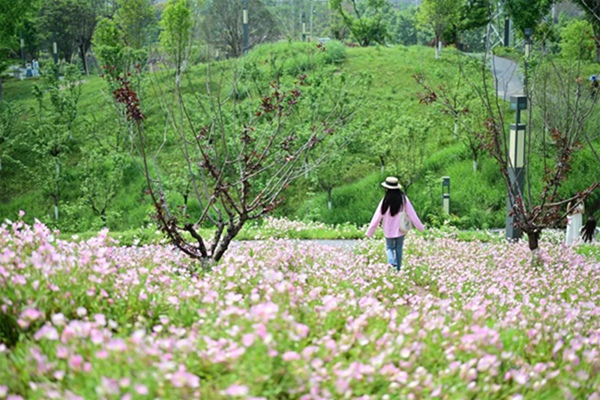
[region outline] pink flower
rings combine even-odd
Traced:
[[[310,330],[309,327],[303,324],[299,323],[298,322],[295,326],[296,333],[302,338],[306,338]]]
[[[43,313],[36,309],[31,308],[27,308],[20,314],[20,318],[26,321],[31,322],[43,317]]]
[[[100,349],[96,354],[96,358],[101,359],[105,359],[109,356],[108,352],[104,349]]]
[[[300,354],[296,353],[298,352],[291,351],[287,351],[289,352],[285,352],[282,356],[282,359],[287,362],[295,360],[300,360],[301,358]]]
[[[101,314],[95,314],[94,317],[95,323],[101,326],[105,326],[106,324],[106,319],[105,315]]]
[[[148,390],[146,386],[142,384],[135,384],[135,386],[134,387],[137,394],[144,395],[148,394]]]
[[[113,395],[118,394],[120,391],[117,381],[114,379],[103,377],[101,377],[101,384],[102,388],[106,394]]]
[[[524,385],[527,383],[528,379],[527,374],[520,371],[515,370],[514,372],[513,370],[512,376],[513,380],[520,385]]]
[[[57,354],[57,358],[61,359],[65,359],[67,358],[69,354],[69,350],[66,347],[62,346],[57,346],[56,350]]]
[[[187,386],[191,388],[195,388],[199,387],[200,383],[200,378],[195,375],[190,373],[185,370],[185,366],[181,365],[178,371],[173,373],[171,379],[171,383],[176,387],[182,387]]]
[[[63,326],[65,323],[66,322],[65,317],[62,313],[59,313],[52,315],[51,319],[53,324],[56,326]]]
[[[245,347],[249,347],[254,343],[255,339],[255,335],[251,333],[249,333],[242,336],[242,343]]]
[[[348,390],[349,386],[349,385],[348,381],[342,378],[338,378],[335,383],[336,390],[339,394],[343,394],[344,393]]]
[[[69,358],[68,364],[70,368],[75,369],[79,369],[83,361],[83,357],[77,353]]]
[[[234,384],[225,390],[221,392],[224,395],[235,397],[241,397],[246,396],[249,392],[249,390],[247,386]]]
[[[45,324],[34,336],[34,340],[38,341],[43,338],[44,338],[51,341],[55,341],[59,339],[59,335],[56,329],[51,325]]]

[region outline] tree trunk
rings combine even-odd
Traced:
[[[442,42],[441,37],[439,37],[435,40],[437,41],[436,46],[436,53],[435,57],[436,59],[440,59],[440,57],[442,46]]]
[[[86,53],[85,44],[84,46],[83,44],[79,46],[83,69],[85,73],[86,76],[89,75],[88,67],[86,57]]]
[[[478,165],[477,160],[474,159],[473,162],[473,172],[477,172],[477,169]]]
[[[222,257],[228,248],[229,245],[234,238],[239,232],[242,228],[246,220],[241,220],[235,224],[228,225],[227,231],[225,235],[217,247],[215,252],[209,256],[214,262],[218,262]],[[204,264],[204,261],[201,262]]]
[[[328,188],[327,190],[328,204],[328,210],[331,211],[332,207],[332,188]]]
[[[0,79],[0,104],[3,100],[3,82],[1,76]]]

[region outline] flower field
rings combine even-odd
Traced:
[[[410,234],[405,245],[404,270],[398,274],[387,269],[382,240],[363,240],[351,251],[286,240],[237,243],[211,272],[194,272],[193,262],[168,246],[117,247],[104,231],[88,241],[64,242],[42,224],[28,226],[19,221],[0,226],[0,399],[229,399],[413,399],[600,398],[600,263],[597,257],[577,255],[572,248],[545,242],[536,268],[530,265],[527,244],[461,242],[451,238],[427,238]]]

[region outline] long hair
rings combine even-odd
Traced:
[[[389,208],[390,210],[390,215],[394,216],[404,209],[404,193],[399,189],[387,189],[385,196],[382,203],[381,209],[381,213],[385,214]]]

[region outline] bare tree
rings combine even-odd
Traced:
[[[526,70],[526,89],[529,107],[527,127],[525,164],[523,169],[524,191],[515,185],[510,174],[511,160],[509,156],[509,133],[507,129],[512,119],[507,102],[497,97],[498,81],[488,70],[490,61],[484,57],[481,64],[481,80],[471,81],[471,89],[476,92],[485,110],[485,130],[477,132],[469,123],[463,127],[470,131],[496,161],[506,186],[516,226],[527,235],[530,250],[534,252],[539,248],[538,238],[543,229],[560,225],[566,214],[565,206],[568,202],[581,203],[600,185],[597,177],[589,176],[588,182],[581,182],[588,187],[574,194],[562,194],[561,187],[568,178],[571,170],[574,156],[587,146],[597,155],[596,144],[590,139],[590,118],[597,109],[597,94],[589,88],[586,80],[581,78],[581,64],[555,64],[552,59],[543,59],[541,54]],[[459,118],[470,110],[454,102],[454,98],[447,88],[431,86],[420,74],[416,78],[425,90],[421,95],[421,102],[426,104],[439,103],[460,121],[465,122],[466,118]],[[534,165],[534,159],[541,162]]]
[[[147,183],[147,190],[155,207],[157,224],[175,246],[189,256],[202,261],[203,265],[220,260],[232,241],[247,221],[258,219],[270,212],[281,203],[284,190],[297,178],[326,159],[327,153],[307,164],[307,153],[321,145],[331,146],[328,153],[335,152],[334,137],[351,119],[357,103],[348,101],[347,85],[352,81],[341,75],[333,78],[328,90],[313,90],[309,77],[303,75],[288,84],[274,79],[266,89],[259,84],[251,90],[240,84],[240,79],[246,79],[245,70],[236,63],[220,63],[215,66],[207,64],[203,82],[204,88],[184,89],[178,84],[164,84],[156,77],[152,96],[160,99],[168,123],[163,140],[158,142],[147,133],[145,118],[137,92],[128,77],[118,77],[115,82],[114,99],[123,105],[131,125],[134,152],[138,155]],[[194,199],[179,207],[169,200],[164,188],[169,162],[161,158],[169,146],[177,148],[177,159],[184,161],[190,188],[186,193]],[[203,236],[199,228],[211,226],[216,229],[211,241]],[[198,212],[190,216],[192,208]]]

